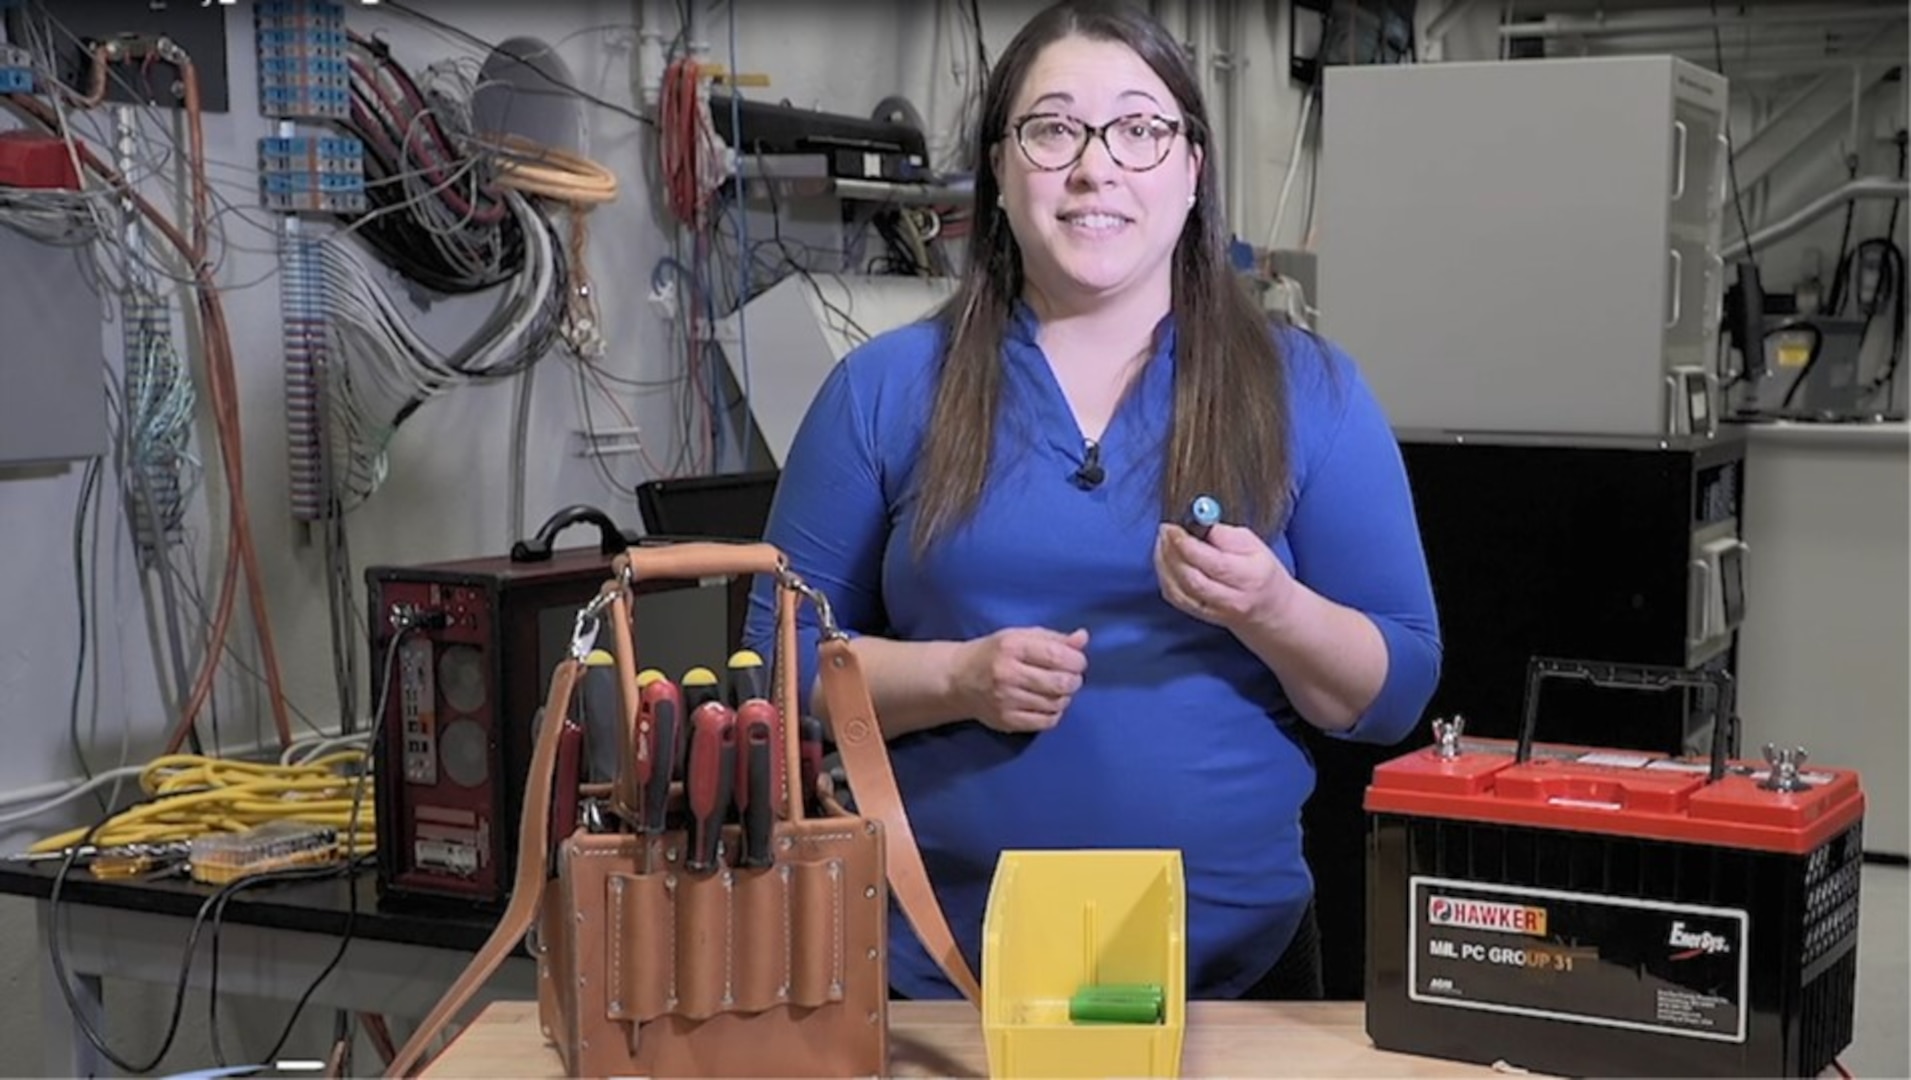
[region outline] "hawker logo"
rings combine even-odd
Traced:
[[[1430,899],[1428,913],[1430,924],[1538,936],[1545,936],[1547,932],[1547,911],[1543,908],[1436,896]]]
[[[1708,932],[1689,931],[1683,921],[1674,921],[1671,925],[1667,942],[1670,947],[1683,950],[1672,955],[1670,959],[1681,960],[1701,955],[1715,955],[1729,952],[1731,947],[1728,939],[1721,935]]]

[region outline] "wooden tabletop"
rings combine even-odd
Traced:
[[[1364,1010],[1359,1002],[1266,1003],[1190,1002],[1181,1073],[1184,1077],[1280,1075],[1318,1077],[1479,1077],[1495,1075],[1488,1066],[1376,1051],[1364,1031]],[[513,1001],[490,1004],[421,1075],[444,1078],[563,1078],[560,1060],[539,1034],[536,1002]],[[898,1077],[951,1076],[987,1077],[987,1060],[978,1018],[972,1006],[959,1002],[896,1002],[891,1004],[891,1074]]]

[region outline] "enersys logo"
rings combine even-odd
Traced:
[[[1677,960],[1689,959],[1701,955],[1715,955],[1727,953],[1731,948],[1730,941],[1724,936],[1707,931],[1697,932],[1687,929],[1682,919],[1671,922],[1668,938],[1668,947],[1682,950],[1671,955],[1670,959]]]
[[[1547,934],[1547,912],[1545,908],[1440,896],[1434,896],[1429,899],[1428,916],[1430,925],[1542,936]]]

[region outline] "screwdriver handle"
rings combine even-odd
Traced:
[[[673,682],[661,676],[644,684],[640,697],[640,729],[648,743],[643,750],[651,763],[644,787],[638,794],[640,798],[637,827],[642,832],[653,835],[661,833],[664,828],[671,782],[678,771],[679,758],[678,745],[685,740],[681,730],[682,704],[681,691]]]
[[[686,865],[692,872],[713,869],[717,863],[719,839],[725,813],[732,800],[731,790],[735,772],[736,730],[734,713],[722,701],[711,700],[699,705],[691,715],[692,733],[685,782],[686,799],[691,820]]]
[[[698,666],[687,670],[679,681],[686,708],[693,713],[706,701],[721,700],[721,689],[716,675],[710,668]]]
[[[766,673],[762,657],[754,651],[745,649],[732,654],[727,663],[729,678],[729,705],[739,710],[745,702],[757,699],[769,700]]]
[[[737,758],[736,800],[743,834],[742,854],[738,865],[749,867],[766,867],[772,864],[771,837],[775,807],[772,756],[773,734],[776,727],[777,711],[767,701],[757,698],[745,702],[736,715],[740,743]]]
[[[619,760],[623,711],[620,700],[617,671],[609,654],[594,650],[586,664],[578,692],[578,721],[582,726],[585,777],[589,783],[615,782],[622,773]]]

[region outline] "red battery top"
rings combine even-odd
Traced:
[[[1368,812],[1414,815],[1799,854],[1808,853],[1862,819],[1865,801],[1855,770],[1800,766],[1796,756],[1780,754],[1772,764],[1727,762],[1722,777],[1711,782],[1709,761],[1644,753],[1535,744],[1529,761],[1518,761],[1514,741],[1457,739],[1406,754],[1376,767],[1364,800]]]

